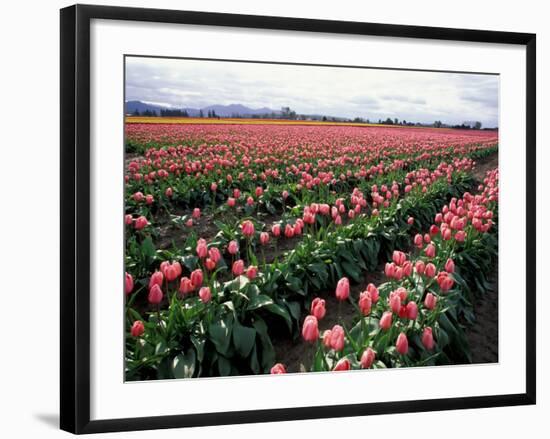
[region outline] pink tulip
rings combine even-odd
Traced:
[[[160,271],[155,271],[152,275],[150,279],[149,286],[149,288],[152,288],[153,285],[157,285],[162,286],[162,284],[164,280],[164,276],[162,272]]]
[[[252,265],[248,267],[246,271],[246,277],[251,280],[255,279],[257,275],[258,271],[257,267]]]
[[[453,260],[449,258],[446,262],[445,267],[445,271],[447,271],[449,273],[454,273],[455,269],[455,265]]]
[[[435,247],[433,243],[432,243],[428,245],[425,250],[425,253],[427,257],[431,258],[435,257],[436,251]]]
[[[166,267],[165,274],[165,276],[168,282],[174,281],[178,276],[178,272],[176,266],[172,265],[168,265],[168,267]]]
[[[191,293],[194,289],[194,287],[192,281],[187,277],[182,277],[180,281],[180,283],[179,292],[184,295]]]
[[[437,303],[437,298],[435,295],[430,292],[429,291],[426,295],[424,302],[424,305],[427,309],[432,310],[436,307]]]
[[[240,259],[234,262],[232,268],[232,272],[234,276],[239,276],[243,274],[244,270],[244,261]]]
[[[154,201],[154,197],[151,195],[146,195],[145,200],[147,205],[151,205]]]
[[[204,239],[199,239],[199,240],[196,247],[196,252],[200,259],[201,258],[202,259],[206,257],[208,253],[208,250],[206,242]]]
[[[203,281],[203,273],[201,269],[197,269],[192,272],[191,271],[190,279],[195,289],[200,287],[202,285]]]
[[[244,236],[249,238],[254,235],[255,231],[254,224],[249,220],[247,220],[242,223],[241,229],[242,227],[242,232]]]
[[[348,278],[344,277],[338,281],[335,293],[337,299],[341,301],[348,299],[350,291],[349,281]]]
[[[134,287],[134,283],[132,275],[126,272],[125,275],[125,292],[127,295],[131,293],[132,292]]]
[[[133,194],[132,197],[134,201],[139,202],[143,201],[144,197],[144,196],[142,192],[137,192]]]
[[[414,223],[414,218],[412,217],[408,217],[407,222],[410,226],[411,225]]]
[[[205,263],[204,261],[205,267],[208,271],[213,271],[216,267],[216,262],[210,258],[206,258]]]
[[[422,248],[423,246],[423,239],[422,235],[418,234],[416,234],[414,238],[414,245],[418,248]]]
[[[370,294],[372,302],[374,303],[378,302],[379,296],[379,291],[377,287],[374,284],[370,283],[367,286],[367,290]]]
[[[384,312],[380,319],[379,324],[380,328],[384,330],[388,330],[392,325],[392,321],[393,317],[392,312],[387,311],[385,312]]]
[[[280,224],[274,224],[272,227],[272,233],[275,237],[279,237],[281,233],[281,228]]]
[[[396,348],[398,352],[402,355],[405,355],[408,351],[408,346],[409,348],[407,336],[406,337],[405,333],[401,332],[398,337],[396,343]]]
[[[261,187],[256,187],[255,192],[256,197],[261,197],[259,196],[263,195],[263,188]]]
[[[422,343],[427,350],[432,350],[434,347],[434,341],[433,337],[432,328],[430,327],[426,327],[423,332],[422,337],[421,339]]]
[[[315,316],[310,315],[305,318],[302,329],[302,336],[306,342],[316,342],[319,337],[318,322]]]
[[[230,207],[234,207],[236,205],[236,201],[235,198],[231,197],[229,197],[227,201],[227,205]]]
[[[288,224],[286,224],[285,229],[285,237],[288,238],[292,238],[294,235],[294,229],[292,225]]]
[[[211,191],[215,192],[216,191],[218,186],[217,187],[217,183],[213,182],[210,187]]]
[[[365,316],[369,315],[371,311],[372,304],[372,300],[371,295],[368,291],[364,291],[360,293],[359,301],[358,303],[361,313]]]
[[[131,328],[131,335],[134,337],[139,337],[144,334],[145,330],[145,328],[143,322],[139,320],[136,321],[135,320]]]
[[[132,225],[133,221],[132,215],[128,214],[126,215],[125,216],[125,224],[128,225]]]
[[[424,274],[425,270],[425,263],[421,260],[417,260],[415,264],[415,271],[419,274],[421,275]]]
[[[317,297],[317,298],[313,299],[310,310],[311,314],[317,318],[317,320],[322,320],[324,317],[326,313],[325,300],[322,299]]]
[[[362,368],[367,369],[371,367],[375,360],[376,355],[374,350],[372,348],[368,347],[363,353],[361,357],[360,362]]]
[[[192,217],[195,219],[199,219],[201,215],[201,211],[200,208],[194,208],[192,213]]]
[[[158,284],[154,284],[150,289],[148,295],[148,299],[149,303],[158,305],[162,300],[163,298],[163,293],[159,285]]]
[[[136,219],[134,226],[136,230],[141,230],[147,226],[149,224],[147,219],[143,216],[141,216]]]
[[[406,308],[407,318],[410,320],[416,320],[416,319],[418,315],[418,308],[416,303],[412,301],[411,301],[407,303]]]
[[[235,255],[238,251],[239,250],[239,246],[236,240],[233,240],[229,242],[228,247],[228,251],[231,255]]]
[[[286,190],[285,189],[282,193],[282,197],[284,201],[285,200],[288,198],[289,194],[290,193]]]
[[[269,241],[269,234],[266,232],[261,232],[260,235],[260,242],[262,245],[266,245]]]
[[[389,304],[392,311],[397,314],[401,308],[401,298],[399,294],[395,291],[390,292],[389,300]]]
[[[171,198],[173,195],[173,189],[170,187],[168,187],[165,191],[165,193],[166,197]]]
[[[220,261],[221,257],[221,253],[218,248],[214,247],[213,247],[209,249],[208,254],[209,258],[216,264]]]
[[[211,291],[209,287],[202,287],[199,291],[199,296],[200,300],[204,303],[208,303],[211,300],[212,296]]]
[[[462,231],[457,231],[455,235],[455,240],[458,242],[464,242],[466,238],[466,232]]]
[[[287,373],[286,369],[284,365],[280,363],[277,363],[271,368],[270,373],[273,374],[285,374]]]
[[[248,196],[246,200],[246,204],[249,206],[253,206],[254,204],[254,200],[252,196]]]
[[[406,254],[400,251],[394,251],[392,257],[393,262],[397,265],[401,267],[406,260]]]
[[[448,273],[444,272],[440,272],[437,276],[437,281],[440,288],[443,292],[445,292],[449,291],[452,287],[454,283],[454,280],[450,277]]]
[[[385,274],[388,278],[392,278],[395,277],[396,268],[395,264],[391,263],[386,263],[385,266]]]
[[[336,365],[333,369],[333,371],[347,371],[351,369],[351,365],[350,361],[346,358],[343,358],[339,360]]]
[[[343,350],[345,343],[345,333],[343,328],[339,325],[335,325],[331,330],[330,343],[331,348],[338,352]]]
[[[426,266],[425,271],[425,275],[429,277],[434,277],[436,273],[436,268],[434,264],[432,263],[428,263]]]

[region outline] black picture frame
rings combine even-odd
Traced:
[[[293,420],[476,408],[535,404],[536,398],[536,214],[536,34],[352,22],[167,10],[80,5],[61,9],[60,31],[61,145],[60,165],[61,171],[61,233],[60,312],[61,317],[60,424],[62,429],[76,434],[136,430]],[[526,235],[526,365],[526,392],[516,394],[391,402],[212,413],[189,414],[121,419],[90,420],[90,141],[90,23],[91,19],[120,20],[299,31],[472,42],[512,44],[526,46],[526,146],[527,150]]]

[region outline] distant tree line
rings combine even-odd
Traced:
[[[365,118],[357,117],[353,118],[337,117],[325,115],[312,115],[300,114],[288,107],[283,107],[277,112],[249,114],[232,113],[230,117],[235,118],[260,119],[274,119],[334,122],[364,123],[368,124],[375,123],[382,125],[410,126],[444,128],[462,129],[466,130],[471,129],[479,130],[482,129],[482,123],[478,121],[470,121],[459,124],[446,124],[439,120],[429,123],[412,122],[404,119],[392,118],[388,117],[384,120],[380,119],[376,121]],[[188,111],[184,109],[161,109],[158,113],[157,111],[148,109],[140,112],[136,109],[132,114],[134,116],[159,117],[178,117],[221,118],[214,110],[207,110],[206,116],[202,109],[199,110],[198,114],[190,115]],[[492,128],[483,128],[487,130]]]

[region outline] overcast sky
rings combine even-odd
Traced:
[[[210,105],[242,104],[251,108],[267,107],[276,111],[285,105],[300,114],[318,114],[347,117],[361,117],[373,120],[384,119],[388,117],[415,122],[432,122],[436,120],[454,124],[466,121],[481,121],[484,127],[498,126],[498,97],[499,77],[491,75],[460,74],[354,68],[341,68],[192,60],[127,57],[126,62],[126,100],[136,100],[179,108],[184,107],[200,108]]]

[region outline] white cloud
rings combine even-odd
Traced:
[[[389,117],[424,122],[432,122],[436,119],[449,123],[461,123],[467,120],[479,120],[486,126],[496,126],[498,122],[498,76],[487,75],[355,68],[324,67],[196,60],[129,57],[126,61],[126,99],[161,103],[173,107],[202,107],[215,104],[242,104],[252,108],[268,107],[274,110],[286,105],[299,113],[376,119]]]

